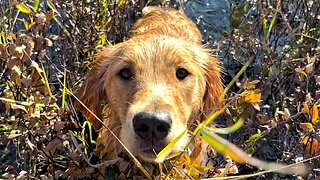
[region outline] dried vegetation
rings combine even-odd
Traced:
[[[18,179],[31,178],[55,179],[96,178],[100,175],[105,175],[106,179],[130,177],[147,177],[128,159],[121,159],[117,162],[112,161],[102,165],[93,153],[95,134],[89,125],[74,107],[75,100],[73,94],[90,66],[91,58],[102,46],[123,41],[131,25],[139,16],[145,1],[112,1],[108,0],[90,1],[69,0],[65,1],[42,0],[26,1],[0,1],[0,157],[0,178]],[[213,115],[210,122],[223,112],[222,117],[215,121],[217,129],[207,129],[203,123],[196,132],[201,134],[209,144],[216,141],[212,147],[216,149],[223,147],[231,151],[223,154],[232,157],[224,160],[220,154],[210,154],[210,163],[205,166],[200,165],[197,158],[199,153],[181,155],[160,168],[156,167],[152,172],[147,165],[142,165],[152,174],[160,170],[165,173],[159,175],[171,178],[195,178],[240,175],[256,173],[257,169],[251,166],[237,164],[249,159],[245,156],[240,156],[232,146],[224,146],[216,136],[217,132],[249,154],[262,160],[292,164],[306,159],[310,170],[305,179],[318,179],[320,165],[318,159],[307,160],[319,156],[320,126],[319,120],[320,78],[319,58],[320,48],[320,2],[311,0],[245,1],[230,1],[231,10],[230,21],[232,26],[231,30],[224,33],[220,40],[213,44],[220,47],[216,54],[224,61],[225,72],[224,79],[226,85],[232,82],[225,90],[226,107]],[[293,179],[298,176],[268,173],[254,176],[258,179],[283,178]],[[106,166],[106,174],[100,174],[98,166]],[[266,164],[252,164],[267,169]]]

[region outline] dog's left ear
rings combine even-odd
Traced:
[[[211,113],[219,108],[223,105],[223,100],[219,100],[219,98],[223,92],[223,84],[221,78],[221,69],[219,64],[216,58],[215,58],[209,53],[207,53],[207,57],[205,59],[203,72],[205,76],[206,82],[206,91],[203,100],[203,111],[204,117],[200,120],[205,120],[206,117],[210,115],[210,113]]]
[[[115,59],[116,55],[120,48],[116,48],[121,45],[111,46],[111,45],[100,52],[95,56],[93,65],[92,69],[88,72],[82,85],[78,90],[77,94],[78,98],[82,103],[76,101],[75,105],[77,109],[81,111],[87,119],[88,121],[92,123],[95,129],[100,129],[102,123],[91,113],[94,113],[98,118],[102,119],[104,110],[107,106],[107,98],[105,90],[106,78],[106,73],[109,69],[111,62]]]

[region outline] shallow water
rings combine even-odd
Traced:
[[[183,8],[187,16],[193,20],[197,24],[201,31],[203,36],[203,41],[211,43],[218,41],[220,38],[222,33],[230,29],[230,20],[229,22],[230,14],[230,3],[225,0],[189,0],[184,4]]]

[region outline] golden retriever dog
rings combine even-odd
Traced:
[[[192,129],[219,105],[218,98],[223,90],[220,74],[220,68],[218,62],[202,44],[202,38],[200,32],[194,23],[181,12],[173,9],[167,9],[155,7],[146,7],[143,11],[143,17],[137,21],[129,34],[129,40],[115,45],[110,45],[97,54],[92,68],[86,76],[78,95],[80,100],[93,112],[104,121],[104,124],[116,134],[133,155],[146,162],[154,162],[157,154],[174,139],[187,129]],[[100,129],[98,149],[102,158],[113,159],[125,150],[116,139],[97,119],[78,102],[77,106],[96,129]],[[186,133],[173,147],[172,152],[181,151],[191,139]]]

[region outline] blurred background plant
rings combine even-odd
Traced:
[[[85,120],[74,108],[74,100],[66,88],[74,90],[78,87],[88,69],[93,55],[104,46],[123,41],[132,25],[141,14],[141,9],[147,4],[163,5],[183,8],[187,15],[195,21],[203,33],[204,43],[216,50],[214,54],[222,60],[225,71],[224,79],[226,86],[232,79],[236,80],[225,97],[227,102],[231,101],[222,117],[214,122],[217,127],[227,127],[232,125],[245,114],[244,125],[235,132],[222,136],[255,157],[265,160],[293,163],[319,154],[319,128],[320,70],[319,66],[320,2],[311,0],[250,0],[210,0],[204,1],[200,0],[179,2],[173,1],[157,1],[147,2],[143,0],[97,0],[68,0],[64,1],[54,0],[22,0],[18,1],[0,0],[0,143],[0,178],[96,178],[99,174],[95,165],[98,161],[93,153],[94,141],[89,126],[83,124]],[[248,165],[236,165],[231,159],[224,160],[221,154],[210,155],[211,164],[205,167],[199,165],[192,157],[183,156],[172,164],[176,166],[167,172],[168,177],[185,177],[195,178],[255,173],[257,169]],[[122,159],[120,163],[109,164],[105,179],[137,176],[142,176],[132,162]],[[319,161],[310,161],[312,172],[305,178],[310,179],[319,177]],[[257,177],[257,179],[284,178],[297,178],[292,176],[269,173]],[[237,73],[247,63],[248,67],[239,78],[235,78]]]

